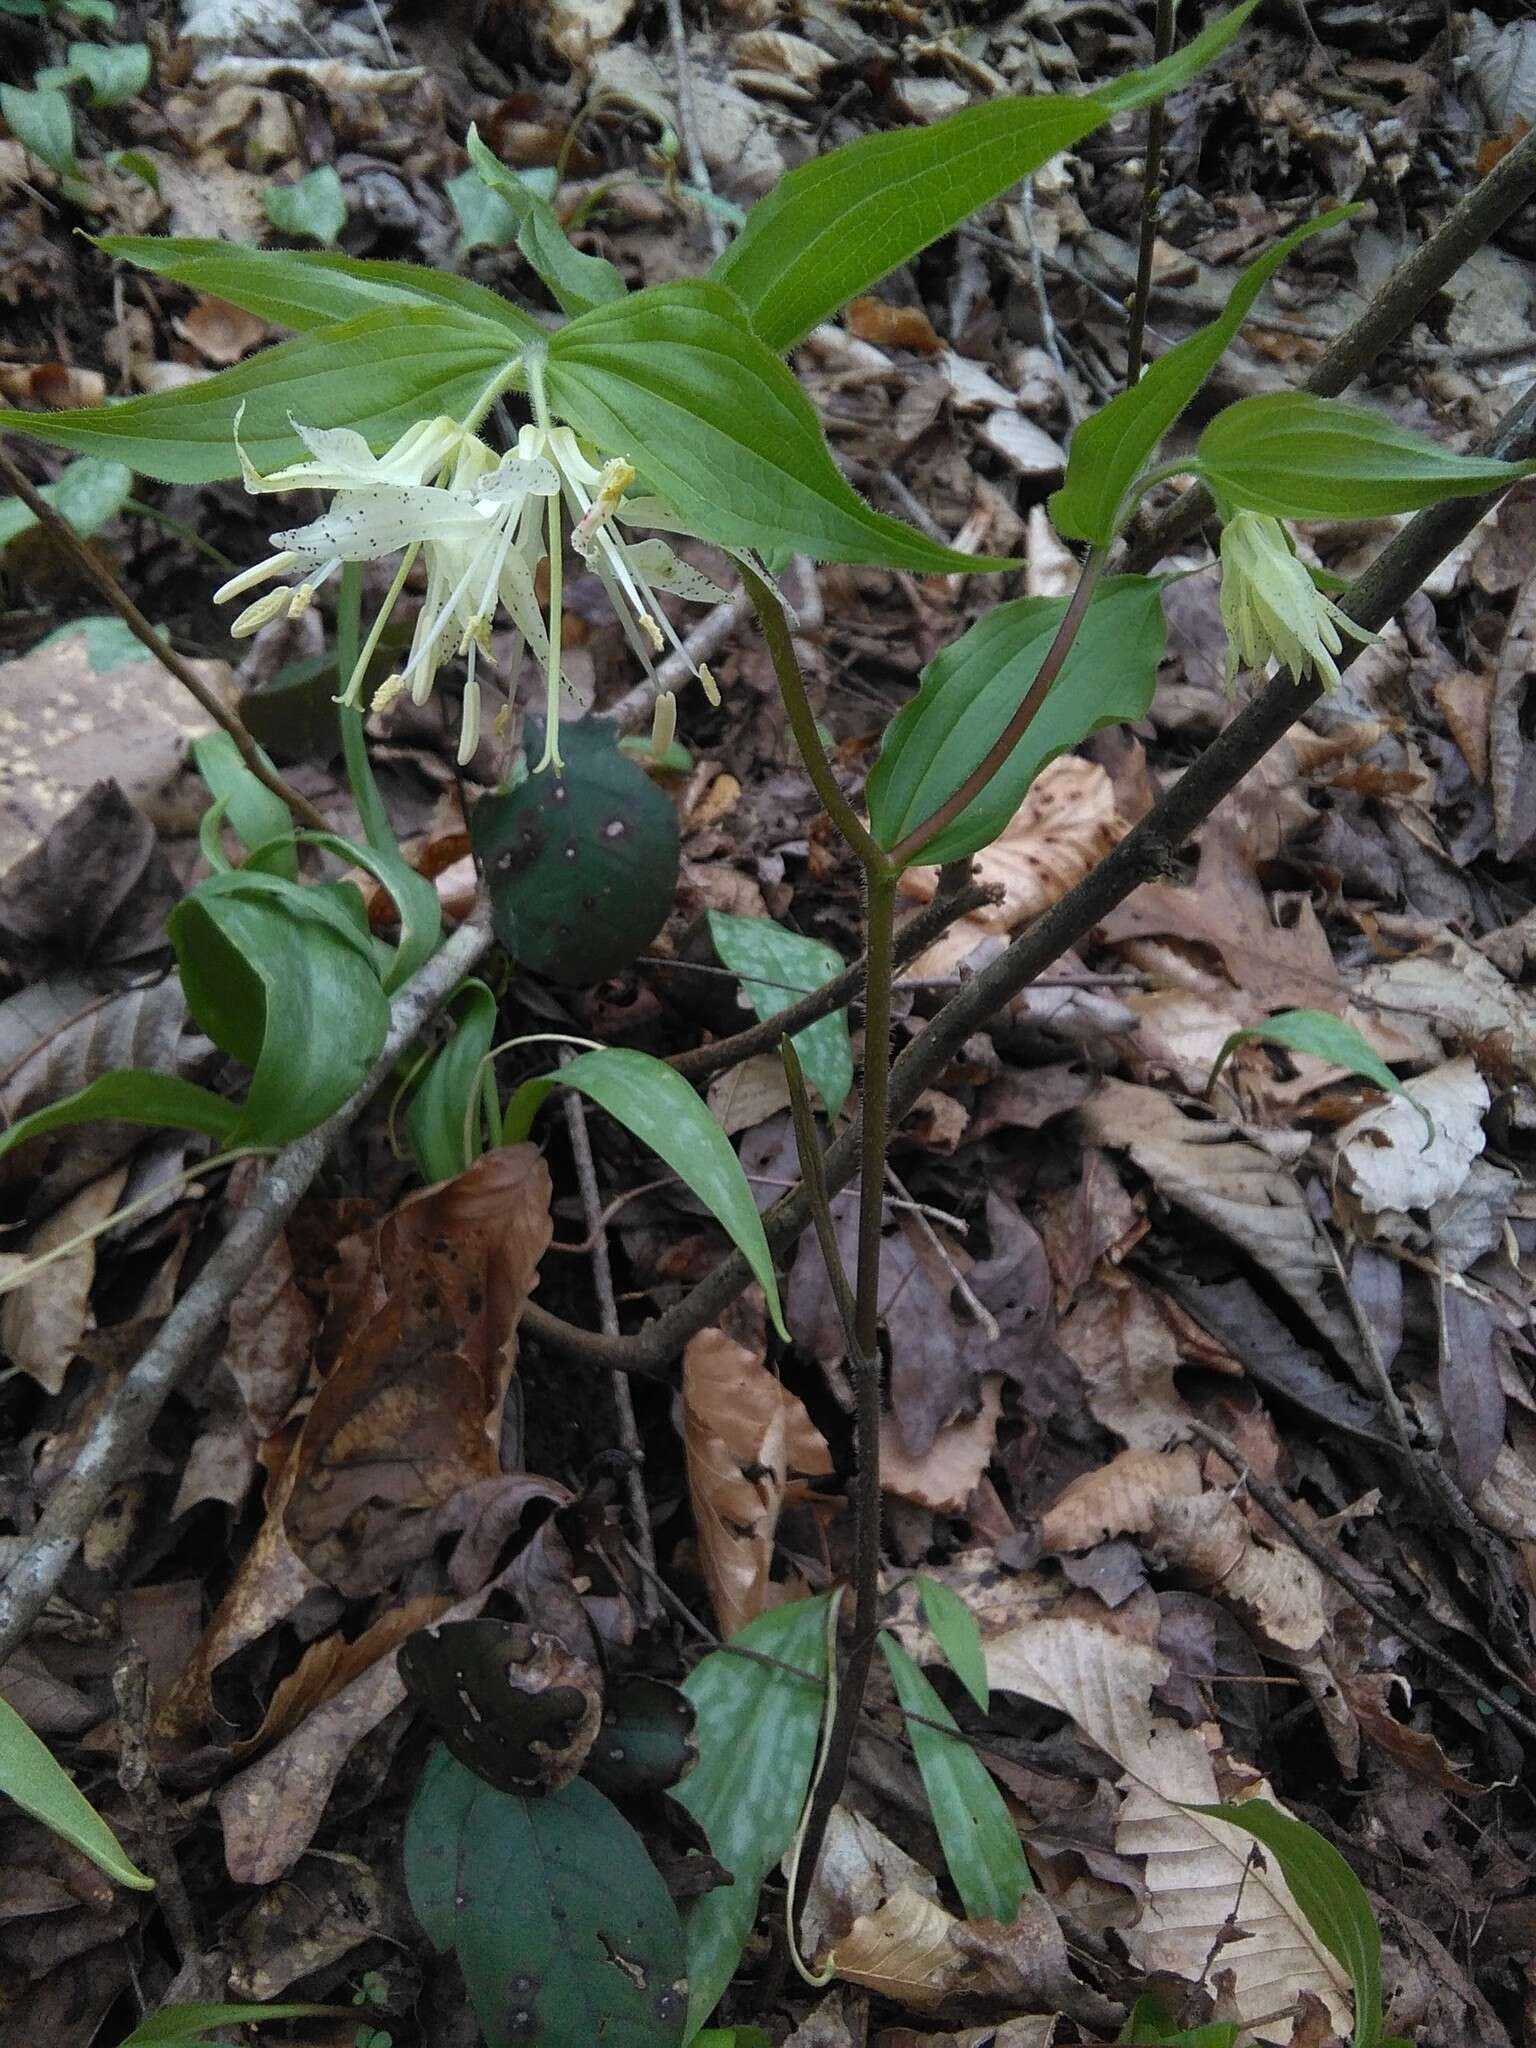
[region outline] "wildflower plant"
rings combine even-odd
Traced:
[[[1077,430],[1050,514],[1083,553],[1070,596],[1000,602],[928,665],[855,806],[827,760],[772,571],[787,557],[984,577],[1019,565],[958,552],[868,506],[842,476],[784,355],[847,301],[1097,128],[1160,99],[1221,53],[1256,4],[1245,0],[1179,52],[1094,94],[992,99],[929,126],[856,142],[794,172],[759,205],[707,277],[631,290],[613,265],[573,248],[550,206],[469,136],[471,161],[519,220],[518,245],[560,312],[551,319],[461,278],[405,264],[178,239],[105,237],[106,252],[294,330],[292,339],[192,387],[63,414],[0,413],[0,427],[177,483],[239,478],[260,498],[318,491],[324,509],[271,532],[271,552],[218,589],[239,637],[336,591],[340,720],[365,844],[294,831],[281,803],[216,745],[200,757],[215,799],[202,841],[214,874],[173,915],[171,933],[193,1017],[218,1045],[254,1070],[243,1105],[165,1075],[119,1074],[21,1122],[0,1149],[95,1114],[192,1127],[235,1149],[282,1144],[345,1102],[385,1043],[390,997],[439,943],[437,895],[403,862],[373,788],[362,732],[363,689],[414,574],[424,584],[405,656],[369,701],[425,700],[447,663],[464,662],[461,762],[480,744],[482,683],[498,625],[510,634],[509,690],[525,655],[542,674],[542,733],[529,769],[561,801],[578,763],[561,752],[563,591],[576,563],[598,577],[640,667],[683,645],[661,598],[709,605],[726,591],[677,552],[679,538],[710,544],[751,596],[808,776],[866,883],[865,998],[857,1270],[844,1276],[828,1216],[821,1144],[798,1057],[784,1046],[803,1173],[842,1307],[857,1387],[859,1546],[853,1639],[795,1853],[797,1913],[845,1772],[878,1630],[879,1294],[897,879],[913,863],[962,863],[1002,832],[1039,769],[1102,725],[1147,711],[1163,649],[1162,579],[1125,571],[1126,538],[1150,494],[1181,479],[1205,487],[1216,510],[1230,675],[1278,661],[1298,680],[1336,681],[1344,639],[1370,637],[1306,571],[1284,521],[1380,518],[1498,489],[1533,466],[1459,456],[1363,407],[1295,392],[1238,401],[1175,451],[1158,456],[1274,272],[1307,238],[1338,226],[1340,211],[1299,228],[1245,270],[1219,319],[1163,355]],[[594,1047],[500,1101],[490,1067],[495,999],[474,981],[461,987],[456,1037],[419,1075],[409,1126],[431,1172],[461,1171],[487,1143],[521,1141],[553,1087],[576,1087],[661,1155],[718,1217],[784,1330],[771,1251],[750,1189],[726,1136],[677,1070],[629,1048]],[[812,1774],[776,1780],[736,1888],[699,1901],[686,1922],[692,2012],[636,2010],[630,2040],[672,2048],[703,2025],[749,1934],[758,1884],[787,1848]],[[381,946],[350,884],[299,879],[301,844],[367,868],[395,895],[401,936]],[[495,1824],[479,1795],[437,1772],[430,1830]],[[583,747],[620,842],[624,778],[644,771],[610,744]],[[393,576],[366,632],[359,614],[362,565],[389,561]],[[491,887],[517,888],[518,846],[492,833]],[[668,752],[679,706],[662,691],[650,752]],[[447,1895],[432,1902],[428,1925],[470,1942]],[[740,1781],[729,1773],[717,1827],[743,1809]],[[624,1827],[583,1793],[584,1828]],[[221,850],[227,822],[246,850],[235,868]],[[795,1669],[816,1665],[817,1639],[794,1645]],[[715,1671],[701,1697],[749,1683]],[[847,1088],[821,1082],[831,1124]],[[580,2014],[548,2041],[584,2039]]]

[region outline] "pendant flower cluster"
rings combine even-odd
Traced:
[[[333,494],[329,511],[306,526],[272,534],[273,554],[225,583],[214,595],[220,604],[274,582],[237,615],[231,633],[243,638],[279,616],[298,617],[342,564],[402,555],[393,584],[339,701],[354,705],[385,624],[419,554],[425,562],[426,591],[405,662],[375,692],[372,708],[383,709],[405,691],[424,703],[442,664],[458,655],[467,658],[459,761],[471,759],[480,734],[479,662],[490,657],[492,626],[501,611],[517,634],[509,670],[514,676],[524,648],[546,671],[547,710],[544,766],[558,766],[563,515],[569,518],[574,551],[602,583],[628,640],[648,670],[670,641],[715,703],[719,696],[707,667],[693,665],[656,599],[658,589],[710,605],[726,594],[659,539],[631,540],[626,524],[688,532],[671,508],[653,498],[626,498],[636,472],[625,459],[600,463],[566,426],[524,426],[515,449],[501,456],[450,418],[416,424],[380,456],[352,429],[316,430],[291,421],[309,457],[262,476],[239,450],[246,488],[256,494],[314,488]],[[541,608],[536,573],[546,562],[548,596]]]
[[[1240,509],[1223,524],[1220,542],[1221,577],[1220,610],[1227,637],[1226,683],[1229,691],[1241,666],[1263,673],[1274,658],[1299,681],[1314,670],[1326,688],[1333,689],[1340,679],[1335,657],[1342,651],[1342,633],[1367,644],[1378,637],[1355,622],[1316,587],[1305,565],[1296,556],[1279,519]]]

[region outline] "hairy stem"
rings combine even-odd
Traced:
[[[1161,197],[1161,162],[1165,123],[1164,100],[1156,99],[1148,112],[1137,272],[1127,338],[1128,357],[1126,379],[1128,389],[1135,387],[1141,375],[1145,334],[1150,302],[1158,204]],[[1175,34],[1176,0],[1156,0],[1155,64],[1171,55]]]

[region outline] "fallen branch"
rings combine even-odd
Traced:
[[[113,1490],[132,1468],[167,1397],[195,1360],[309,1188],[329,1152],[395,1068],[398,1058],[491,944],[484,911],[477,911],[394,999],[387,1042],[359,1090],[326,1121],[279,1153],[225,1238],[101,1412],[68,1474],[54,1487],[35,1529],[0,1589],[0,1666],[11,1656],[59,1584],[82,1541]]]
[[[902,1115],[976,1030],[1058,958],[1079,943],[1140,884],[1168,872],[1175,854],[1323,692],[1314,681],[1298,685],[1282,672],[1259,693],[1104,860],[994,961],[965,983],[894,1063],[889,1087],[892,1119]],[[579,1328],[530,1303],[523,1325],[530,1337],[565,1355],[609,1368],[662,1376],[692,1334],[714,1322],[752,1277],[740,1253],[729,1256],[679,1303],[632,1335],[617,1340]],[[1417,514],[1351,587],[1342,605],[1359,623],[1374,629],[1385,625],[1445,555],[1469,533],[1503,495],[1496,491],[1479,498],[1454,500]],[[1525,459],[1536,449],[1536,388],[1533,384],[1479,453],[1507,460]],[[778,1254],[794,1243],[811,1218],[802,1189],[777,1202],[762,1218],[770,1246]],[[833,1194],[851,1182],[859,1167],[860,1120],[856,1115],[824,1156],[827,1185]]]

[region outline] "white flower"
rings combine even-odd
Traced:
[[[405,663],[375,692],[374,707],[382,710],[408,688],[415,702],[426,701],[441,663],[457,655],[468,656],[459,759],[467,762],[479,741],[480,708],[477,659],[489,653],[492,624],[500,607],[517,633],[513,669],[525,646],[545,671],[547,699],[545,766],[560,766],[561,507],[570,518],[572,546],[604,586],[627,638],[649,671],[670,641],[716,705],[719,694],[707,666],[694,664],[656,598],[658,589],[704,604],[721,602],[726,593],[657,538],[634,540],[622,528],[633,523],[687,532],[675,513],[659,499],[626,499],[636,471],[626,458],[600,462],[567,427],[525,426],[514,451],[500,458],[472,433],[447,417],[420,423],[376,457],[360,434],[348,429],[316,430],[291,422],[309,458],[261,475],[239,445],[237,414],[236,443],[247,489],[257,494],[311,488],[332,492],[330,508],[312,523],[271,535],[273,554],[226,582],[214,595],[218,604],[276,582],[237,616],[231,632],[242,638],[278,616],[298,617],[341,564],[402,554],[393,585],[339,701],[354,703],[385,623],[419,553],[425,559],[426,589]],[[549,566],[548,618],[539,607],[535,575],[546,558]]]
[[[1230,688],[1240,666],[1263,673],[1275,658],[1299,681],[1315,669],[1326,688],[1336,687],[1340,676],[1334,657],[1341,651],[1344,632],[1366,644],[1378,637],[1358,624],[1317,588],[1304,564],[1296,557],[1282,524],[1274,518],[1242,509],[1223,525],[1220,544],[1221,567],[1220,611],[1228,639],[1226,681]]]

